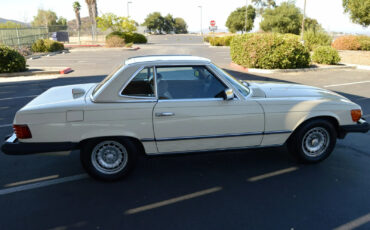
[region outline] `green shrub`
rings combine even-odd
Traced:
[[[137,33],[133,33],[133,41],[130,41],[137,44],[140,44],[147,43],[147,39],[143,34]]]
[[[231,57],[233,62],[248,68],[278,69],[302,68],[309,66],[310,58],[309,50],[300,43],[297,36],[273,33],[249,33],[251,34],[238,35],[233,37],[230,47]]]
[[[26,61],[24,57],[18,52],[12,48],[0,45],[0,73],[1,73],[21,72],[26,70]]]
[[[370,38],[369,36],[361,35],[363,36],[358,36],[357,38],[360,45],[360,48],[361,50],[370,51]]]
[[[349,35],[347,36],[343,36],[336,38],[332,44],[332,47],[338,50],[359,50],[361,47],[359,42],[357,36]]]
[[[125,46],[125,47],[130,48],[132,48],[133,44],[132,41],[131,43],[127,43]]]
[[[106,40],[110,38],[108,37],[114,36],[118,36],[122,38],[123,38],[126,43],[132,43],[130,42],[137,43],[147,43],[147,39],[144,35],[137,33],[122,32],[116,31],[111,33],[106,36]]]
[[[46,48],[44,43],[44,39],[38,39],[40,40],[37,40],[32,44],[31,49],[33,52],[46,52]]]
[[[59,51],[64,49],[64,47],[63,43],[62,43],[48,39],[39,39],[33,43],[31,48],[33,52],[52,52]]]
[[[203,36],[203,41],[209,43],[209,38],[210,40],[211,36],[205,36],[204,38]]]
[[[231,41],[233,37],[234,36],[224,36],[222,37],[212,37],[208,38],[210,45],[215,46],[230,46]]]
[[[337,50],[333,48],[330,46],[320,46],[315,49],[313,54],[312,56],[312,60],[317,63],[322,64],[327,64],[331,65],[338,64],[340,60],[341,60]]]
[[[106,46],[109,47],[123,47],[125,46],[125,42],[124,39],[119,36],[115,35],[114,36],[110,36],[106,41]]]
[[[323,31],[317,31],[309,30],[304,33],[304,44],[308,49],[312,51],[313,50],[317,47],[320,46],[330,46],[332,39],[332,38],[330,35]]]

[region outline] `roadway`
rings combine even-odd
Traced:
[[[0,229],[8,230],[15,229],[283,229],[357,229],[370,229],[370,153],[369,134],[350,134],[343,140],[339,140],[333,154],[324,162],[314,165],[298,165],[283,147],[279,148],[229,152],[140,158],[137,167],[127,179],[113,183],[98,182],[87,177],[80,165],[78,151],[40,154],[27,156],[10,156],[0,153]],[[338,70],[315,72],[275,74],[246,74],[230,69],[229,48],[210,48],[202,43],[199,36],[151,36],[147,45],[140,45],[141,49],[137,51],[124,51],[117,49],[87,49],[28,61],[29,66],[68,66],[73,68],[74,72],[57,79],[25,81],[0,84],[0,139],[12,131],[11,125],[15,112],[36,96],[53,86],[94,82],[98,82],[127,57],[150,54],[191,54],[209,58],[235,76],[242,79],[293,82],[323,87],[337,92],[353,100],[362,106],[365,117],[370,118],[370,72],[358,70]]]

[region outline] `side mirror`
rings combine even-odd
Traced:
[[[235,97],[234,93],[232,89],[226,89],[224,92],[224,100],[231,100]]]

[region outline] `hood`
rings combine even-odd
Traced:
[[[28,113],[55,112],[65,111],[71,109],[77,109],[83,107],[85,104],[85,97],[87,93],[92,87],[96,85],[95,83],[91,83],[87,84],[83,84],[71,85],[56,87],[51,88],[35,98],[20,110],[24,113]]]
[[[335,99],[344,99],[348,100],[348,99],[334,92],[323,89],[316,87],[297,84],[281,83],[273,83],[270,82],[266,83],[249,83],[252,88],[252,90],[256,91],[258,95],[264,94],[264,97],[269,98],[277,98],[298,97],[318,98]]]

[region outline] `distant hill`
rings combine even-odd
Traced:
[[[13,23],[21,24],[26,26],[30,26],[30,24],[29,23],[25,23],[20,21],[8,19],[0,18],[0,23],[6,23],[8,21],[15,22]]]

